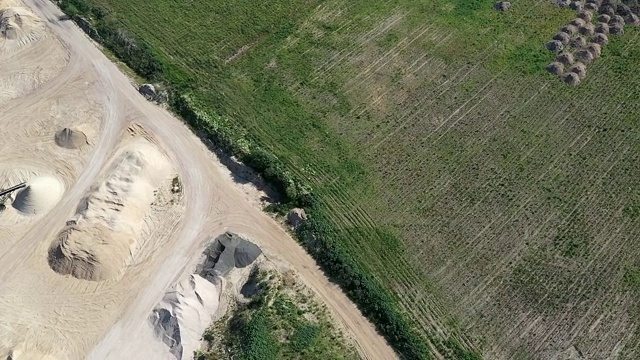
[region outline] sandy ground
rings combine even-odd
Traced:
[[[25,0],[25,4],[37,16],[27,23],[37,34],[18,44],[0,40],[0,135],[4,141],[0,145],[0,183],[3,187],[38,178],[56,178],[63,190],[63,197],[49,207],[30,206],[38,211],[26,214],[8,207],[0,215],[0,322],[0,356],[12,355],[13,359],[43,358],[58,359],[101,359],[122,358],[118,354],[147,323],[148,316],[165,294],[193,271],[207,240],[228,230],[244,235],[262,247],[266,256],[282,259],[296,269],[302,279],[328,307],[352,336],[363,356],[370,359],[392,359],[396,355],[342,292],[325,277],[307,253],[273,220],[256,206],[256,199],[234,181],[231,173],[181,122],[166,111],[146,101],[129,81],[72,22],[58,20],[62,13],[49,1]],[[54,272],[48,261],[49,250],[70,220],[82,213],[82,200],[112,180],[117,156],[142,137],[169,162],[182,181],[183,193],[176,199],[167,190],[172,178],[161,179],[152,199],[145,197],[135,210],[139,220],[130,230],[118,230],[111,221],[116,217],[107,208],[97,214],[106,231],[128,231],[136,237],[117,276],[88,280]],[[87,136],[87,145],[77,149],[66,149],[55,145],[54,134],[64,127],[81,131]],[[121,198],[98,201],[99,206],[128,206],[127,197]],[[0,7],[19,4],[15,1],[3,0]],[[29,199],[31,205],[43,203],[39,198]],[[148,355],[155,353],[150,344]]]

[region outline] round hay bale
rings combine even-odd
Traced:
[[[576,26],[576,27],[580,27],[586,24],[585,20],[580,18],[576,18],[572,20],[571,20],[570,24]]]
[[[592,36],[595,32],[595,27],[593,24],[589,23],[579,27],[579,30],[580,34],[588,36]]]
[[[573,64],[574,60],[574,56],[570,53],[561,53],[556,57],[556,61],[567,66]]]
[[[587,64],[593,61],[594,57],[592,53],[586,49],[582,49],[578,51],[575,53],[576,59],[585,64]]]
[[[511,3],[507,1],[498,1],[494,3],[494,9],[498,11],[503,12],[509,11],[509,10],[511,7]]]
[[[568,44],[570,42],[571,38],[572,37],[568,34],[564,32],[559,32],[555,34],[552,39],[555,40],[559,41],[564,45]]]
[[[624,33],[624,29],[622,24],[615,23],[610,26],[610,34],[615,35],[623,35]]]
[[[44,176],[35,178],[29,181],[24,188],[18,191],[12,205],[15,209],[24,214],[29,215],[36,215],[47,211],[53,208],[62,197],[64,190],[62,183],[56,178],[48,176]]]
[[[587,42],[586,41],[584,37],[579,36],[573,39],[572,38],[570,45],[573,47],[577,48],[581,48],[585,46]]]
[[[633,13],[626,17],[626,24],[630,25],[631,26],[640,26],[640,17],[637,15]]]
[[[601,23],[598,23],[595,28],[595,33],[606,34],[608,34],[610,30],[609,25],[606,23]]]
[[[586,49],[588,51],[592,54],[594,59],[600,58],[602,50],[601,45],[600,45],[596,43],[592,43],[588,45]]]
[[[606,14],[602,14],[597,17],[598,21],[602,23],[607,23],[611,20],[611,16],[610,16]]]
[[[553,62],[549,64],[548,64],[546,68],[546,69],[548,72],[559,76],[563,74],[564,70],[564,66],[562,63],[558,62]]]
[[[578,74],[571,72],[567,73],[563,76],[563,81],[567,84],[571,86],[576,86],[580,84],[580,78],[578,75]]]
[[[593,3],[588,3],[584,5],[584,10],[588,11],[592,11],[594,12],[598,10],[599,6]]]
[[[587,0],[586,3],[590,3],[594,4],[599,7],[602,5],[602,0]]]
[[[555,2],[557,6],[564,7],[569,7],[571,3],[571,1],[569,0],[556,0]]]
[[[563,46],[562,42],[561,42],[557,40],[552,40],[546,44],[546,48],[550,51],[558,52],[563,50],[564,46]]]
[[[562,32],[566,33],[570,35],[574,35],[578,30],[578,29],[576,26],[572,25],[565,25],[559,30]]]
[[[586,77],[586,65],[578,62],[569,68],[569,72],[577,74],[580,79],[584,79],[582,78]]]
[[[56,144],[62,148],[71,149],[77,149],[87,144],[87,140],[86,135],[82,132],[77,130],[73,130],[69,128],[64,128],[55,133],[54,139]]]
[[[594,43],[604,46],[608,44],[608,39],[607,35],[600,33],[598,33],[593,36],[591,40]]]
[[[615,15],[613,16],[612,16],[609,22],[609,25],[620,24],[622,25],[625,24],[625,18],[619,15]]]
[[[581,11],[583,8],[582,2],[580,1],[574,1],[570,3],[570,8],[577,11]]]
[[[627,16],[632,14],[631,8],[628,6],[624,4],[618,4],[616,7],[616,13],[623,16]]]
[[[613,6],[606,4],[608,5],[604,5],[599,8],[599,13],[607,15],[611,17],[615,15],[615,9]]]
[[[588,23],[592,21],[593,17],[593,13],[590,11],[589,11],[583,10],[585,11],[581,11],[578,13],[578,17],[582,19],[586,22]]]

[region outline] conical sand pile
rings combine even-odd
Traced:
[[[87,144],[87,139],[85,134],[80,131],[74,130],[68,128],[64,128],[55,134],[55,141],[58,146],[69,149],[77,149]]]
[[[12,206],[23,214],[34,215],[45,212],[53,208],[63,195],[64,189],[59,180],[53,177],[46,176],[36,178],[28,182],[25,188],[21,189],[16,195],[15,201],[13,201]]]
[[[6,7],[0,9],[0,52],[11,51],[18,49],[34,41],[41,39],[45,34],[45,26],[42,20],[33,14],[29,9],[22,7]]]

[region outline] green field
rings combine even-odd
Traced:
[[[640,238],[640,72],[640,29],[627,26],[624,35],[612,37],[580,86],[571,88],[543,69],[554,57],[543,46],[559,28],[575,17],[575,12],[552,5],[550,1],[514,0],[512,11],[502,14],[492,9],[493,0],[376,1],[372,0],[182,1],[94,0],[128,31],[148,44],[164,64],[162,79],[181,91],[189,90],[206,111],[219,114],[246,130],[249,138],[278,156],[292,173],[311,184],[319,200],[318,214],[327,219],[333,236],[374,278],[392,292],[394,300],[435,354],[454,359],[481,353],[487,359],[537,359],[579,353],[590,360],[614,355],[632,360],[640,356],[640,251],[635,241]]]

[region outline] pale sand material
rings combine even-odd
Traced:
[[[98,281],[116,278],[121,275],[137,244],[136,240],[140,233],[144,217],[155,198],[155,191],[170,174],[171,168],[167,160],[159,151],[146,141],[140,140],[127,147],[119,157],[115,159],[108,178],[90,191],[78,206],[76,215],[67,228],[61,232],[49,251],[49,263],[53,270],[64,275],[71,275],[80,279]]]
[[[155,338],[163,343],[167,352],[175,359],[188,360],[193,359],[193,352],[200,348],[200,342],[203,332],[211,323],[219,304],[219,291],[216,286],[199,275],[193,274],[177,284],[176,289],[166,293],[163,299],[154,309],[149,320],[153,328]]]
[[[22,7],[0,7],[0,52],[10,53],[14,52],[27,45],[40,39],[45,36],[45,27],[44,22],[34,15],[29,9]]]
[[[54,207],[62,197],[65,188],[57,178],[49,176],[43,176],[32,179],[28,182],[25,187],[18,191],[12,204],[13,207],[21,213],[27,215],[35,215],[45,213]]]
[[[63,128],[54,135],[54,140],[58,146],[69,149],[77,149],[87,144],[87,139],[86,135],[82,132],[78,130],[74,130],[69,128]]]

